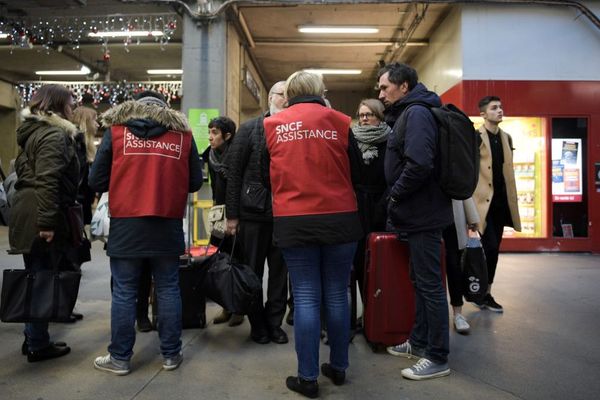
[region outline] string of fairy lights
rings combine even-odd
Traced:
[[[106,46],[109,40],[117,39],[122,41],[125,48],[133,44],[139,44],[143,41],[152,40],[164,47],[170,41],[177,27],[177,15],[173,13],[152,15],[112,15],[97,17],[57,17],[47,18],[19,17],[15,18],[5,17],[0,18],[0,43],[7,40],[12,48],[32,48],[39,45],[48,51],[55,45],[68,46],[78,50],[81,43],[98,41]],[[98,35],[99,32],[115,32],[119,35],[112,36]],[[146,37],[140,37],[133,34],[137,32],[147,32]]]
[[[182,81],[156,81],[134,82],[88,82],[38,81],[36,82],[21,82],[17,86],[23,106],[29,103],[33,95],[42,85],[52,83],[58,83],[68,88],[73,94],[78,104],[90,104],[97,107],[100,103],[107,103],[111,105],[122,103],[123,101],[132,100],[137,93],[148,90],[156,91],[164,95],[169,103],[180,101],[182,96]]]
[[[177,15],[173,13],[158,13],[142,15],[122,15],[63,17],[0,17],[0,44],[9,45],[12,50],[20,48],[35,48],[44,49],[49,53],[54,47],[70,47],[76,51],[83,43],[97,43],[102,46],[104,62],[110,60],[109,42],[121,41],[127,53],[130,45],[138,45],[144,42],[153,41],[160,44],[161,50],[170,42],[177,28]],[[180,101],[182,94],[181,81],[113,82],[99,82],[95,81],[71,82],[32,81],[18,83],[16,87],[21,96],[22,106],[27,105],[35,92],[44,84],[59,83],[71,90],[78,103],[84,103],[98,106],[101,102],[114,105],[133,98],[135,94],[145,90],[152,90],[162,93],[169,102]]]

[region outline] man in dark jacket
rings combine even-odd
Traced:
[[[386,106],[386,121],[394,128],[388,139],[388,147],[385,157],[385,174],[389,192],[388,214],[390,222],[396,231],[407,234],[411,258],[410,273],[415,290],[416,302],[416,320],[409,338],[406,342],[387,348],[390,354],[407,357],[417,356],[422,358],[412,367],[401,370],[402,376],[409,379],[421,380],[448,375],[450,371],[447,360],[449,348],[448,308],[445,290],[442,283],[442,274],[440,261],[442,230],[452,222],[451,200],[444,194],[435,178],[434,168],[437,149],[438,128],[429,107],[441,107],[441,99],[418,81],[417,72],[407,64],[393,63],[385,66],[378,73],[380,94],[379,98]]]
[[[263,122],[264,118],[280,111],[284,108],[285,101],[283,90],[285,82],[281,81],[274,84],[269,93],[269,112],[265,115],[250,120],[241,125],[231,145],[229,172],[226,191],[226,209],[228,234],[238,234],[245,264],[249,265],[257,274],[262,281],[265,259],[268,261],[269,271],[267,301],[263,308],[261,300],[259,309],[248,315],[251,326],[251,339],[258,343],[265,344],[271,341],[281,344],[288,342],[287,334],[280,328],[286,308],[287,286],[287,270],[280,249],[273,244],[273,222],[268,165],[266,157],[266,146]]]
[[[111,222],[107,253],[110,257],[113,288],[111,314],[111,342],[108,348],[109,354],[95,359],[94,367],[122,376],[129,373],[135,338],[136,300],[142,267],[148,264],[151,268],[158,300],[158,327],[164,370],[174,370],[182,363],[181,342],[182,311],[179,284],[179,257],[185,249],[182,219],[186,208],[188,193],[197,191],[202,185],[202,164],[186,118],[179,112],[169,109],[162,95],[152,92],[142,92],[136,101],[128,101],[107,111],[102,117],[103,126],[108,127],[90,171],[89,186],[97,192],[109,191]]]

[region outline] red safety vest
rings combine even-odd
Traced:
[[[126,126],[120,125],[111,127],[113,156],[109,190],[110,196],[109,208],[112,217],[138,217],[155,216],[169,218],[183,218],[187,199],[189,184],[189,160],[192,136],[190,132],[168,131],[159,136],[147,139],[136,137]]]
[[[270,155],[270,175],[273,198],[273,213],[274,217],[327,214],[357,211],[356,199],[351,180],[351,174],[348,153],[348,136],[351,119],[346,115],[316,103],[298,103],[264,120],[267,147]]]

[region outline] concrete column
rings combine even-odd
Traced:
[[[183,80],[183,95],[182,110],[187,116],[189,108],[218,108],[221,113],[225,113],[226,101],[227,39],[227,23],[223,15],[208,24],[198,25],[186,14],[183,21],[183,37],[182,64],[184,71]]]

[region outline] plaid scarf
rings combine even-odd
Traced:
[[[369,164],[374,159],[378,157],[377,144],[387,141],[388,136],[392,129],[384,122],[381,122],[378,126],[368,125],[363,125],[361,126],[357,124],[353,126],[352,130],[358,143],[358,146],[362,154],[365,164]]]

